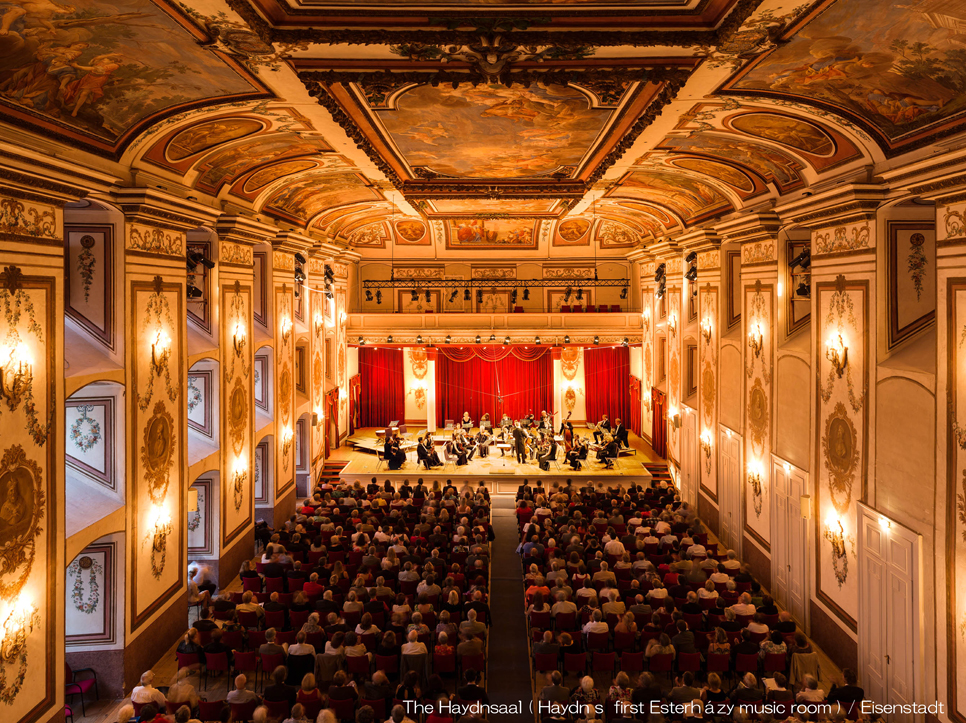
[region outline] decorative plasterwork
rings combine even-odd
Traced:
[[[158,227],[154,227],[131,223],[129,227],[127,249],[169,256],[178,256],[185,254],[185,235],[180,232]]]
[[[869,249],[872,243],[872,230],[868,222],[862,225],[838,226],[823,232],[816,232],[814,238],[814,252],[816,256],[841,252],[859,251]]]
[[[775,243],[770,241],[742,245],[742,265],[769,263],[776,260],[775,247]]]
[[[500,279],[515,279],[517,274],[517,267],[474,267],[472,270],[472,278],[475,280]]]

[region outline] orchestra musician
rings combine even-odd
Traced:
[[[488,448],[492,440],[489,428],[482,427],[476,436],[476,445],[482,459],[488,456]]]
[[[607,415],[603,414],[600,423],[599,421],[594,430],[593,435],[596,443],[600,444],[602,439],[611,431],[611,426]]]
[[[502,416],[500,423],[500,427],[506,430],[510,430],[513,426],[513,420],[505,412]]]
[[[614,465],[613,460],[619,455],[619,448],[617,443],[612,435],[606,434],[603,438],[603,444],[598,452],[598,460],[603,462],[606,469],[613,469]]]
[[[453,432],[451,440],[446,443],[446,449],[450,456],[456,457],[458,466],[462,466],[468,464],[468,457],[466,447],[461,443],[456,431]]]
[[[461,422],[461,425],[464,431],[469,431],[473,427],[473,423],[468,412],[464,412]]]
[[[466,452],[468,460],[471,460],[477,450],[476,444],[472,439],[467,437],[466,433],[461,430],[458,430],[458,435],[457,440],[458,444],[462,446],[463,450]]]
[[[623,424],[621,419],[617,418],[615,421],[615,425],[612,434],[620,446],[629,447],[628,432],[627,428]]]
[[[517,463],[527,463],[526,450],[526,440],[528,436],[521,426],[519,422],[515,422],[512,431],[512,435],[514,442],[514,449]]]
[[[545,410],[541,412],[541,417],[540,421],[538,425],[538,429],[543,430],[552,430],[552,421]]]
[[[544,471],[549,471],[549,465],[551,460],[556,460],[557,450],[557,444],[552,435],[545,437],[542,435],[546,441],[541,449],[542,452],[538,458],[540,468]]]
[[[535,426],[535,418],[533,412],[530,410],[524,419],[524,423],[523,426],[528,429]]]
[[[389,431],[386,436],[386,440],[384,444],[384,457],[388,464],[391,471],[399,470],[405,461],[407,456],[400,448],[400,441],[394,432]]]
[[[484,413],[481,417],[480,423],[480,427],[483,428],[483,427],[492,428],[492,426],[489,413]]]
[[[423,463],[426,469],[429,470],[437,466],[441,466],[442,463],[433,445],[432,437],[428,435],[425,437],[418,437],[417,452],[418,461]]]

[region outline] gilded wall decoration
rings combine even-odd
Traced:
[[[943,220],[945,235],[942,240],[948,240],[952,238],[957,238],[966,235],[966,219],[964,219],[964,212],[953,210],[953,207],[948,207],[944,215]]]
[[[290,416],[290,412],[288,400],[290,399],[292,388],[292,378],[288,362],[284,360],[279,375],[279,394],[281,400],[286,400],[282,405],[281,413],[283,422],[287,424]]]
[[[163,279],[157,275],[154,279],[154,291],[149,297],[144,313],[144,320],[141,325],[140,339],[144,340],[148,347],[145,351],[151,354],[154,370],[148,373],[148,383],[144,394],[139,390],[135,390],[139,411],[146,411],[154,394],[154,386],[157,378],[162,377],[169,401],[174,402],[178,396],[178,389],[172,382],[171,366],[169,362],[169,354],[155,353],[154,344],[161,346],[165,337],[169,344],[177,328],[172,319],[168,297],[163,288]]]
[[[716,269],[720,268],[720,253],[717,249],[712,251],[700,252],[697,260],[699,269],[706,270]]]
[[[746,370],[746,374],[749,379],[754,375],[755,359],[760,359],[762,369],[761,374],[765,384],[771,384],[771,366],[767,350],[767,336],[770,332],[770,322],[769,299],[763,292],[761,281],[757,280],[755,286],[755,290],[747,309],[749,335],[747,341],[748,349],[746,356],[749,360]],[[760,337],[750,333],[757,329],[760,333]],[[759,345],[757,353],[755,349],[755,344]]]
[[[56,216],[51,207],[3,197],[0,201],[0,234],[6,234],[16,236],[23,236],[35,239],[59,240]]]
[[[44,476],[39,464],[28,458],[23,447],[17,444],[6,449],[0,462],[0,599],[10,600],[17,596],[29,577],[36,557],[37,539],[41,535],[46,499],[44,489]]]
[[[28,657],[27,638],[35,626],[40,624],[40,614],[35,610],[23,613],[23,618],[15,606],[11,606],[11,611],[3,625],[3,642],[0,648],[0,701],[11,706],[24,685],[28,667]],[[7,679],[7,665],[11,665],[16,662],[18,666],[16,676],[12,682],[8,684]]]
[[[398,280],[403,279],[443,279],[444,269],[441,265],[440,267],[396,267],[393,271],[394,278]]]
[[[242,293],[240,282],[236,280],[232,288],[228,311],[228,340],[232,345],[233,353],[228,355],[228,366],[227,379],[235,377],[235,364],[237,359],[240,365],[239,374],[246,379],[249,375],[248,356],[243,351],[248,342],[249,333],[247,316],[248,310],[246,298]]]
[[[593,279],[594,269],[589,267],[580,268],[566,267],[543,267],[543,279]]]
[[[775,246],[774,242],[759,242],[751,244],[746,244],[742,246],[742,264],[765,263],[770,262],[775,260]]]
[[[852,492],[855,474],[859,459],[858,438],[856,429],[844,404],[838,401],[826,421],[822,441],[825,466],[829,476],[828,490],[832,504],[840,515],[844,515],[849,509],[852,501]]]
[[[888,332],[889,348],[893,348],[934,322],[936,310],[936,249],[934,221],[890,221],[886,225],[886,259],[887,273],[886,296],[889,318]]]
[[[6,329],[0,332],[4,345],[11,350],[11,362],[14,354],[20,354],[20,349],[26,349],[29,356],[30,336],[40,348],[45,348],[44,333],[39,321],[31,295],[23,286],[23,274],[18,266],[6,266],[0,276],[0,302]],[[19,378],[11,378],[13,373],[7,372],[3,380],[6,406],[10,412],[16,412],[22,404],[26,418],[26,430],[38,446],[44,446],[53,422],[53,404],[48,418],[41,422],[44,415],[38,412],[34,396],[34,381],[33,364],[28,362]]]
[[[94,278],[96,262],[95,254],[91,250],[95,244],[95,240],[93,236],[86,234],[79,239],[82,250],[79,254],[78,259],[78,270],[83,283],[84,301],[88,303],[90,295],[90,291]]]
[[[226,243],[222,243],[221,248],[220,259],[223,263],[252,266],[253,262],[253,251],[251,247],[240,244]]]
[[[282,251],[273,251],[273,269],[294,271],[295,265],[294,255],[290,253]]]
[[[925,242],[925,236],[921,233],[916,232],[912,234],[909,240],[911,248],[907,257],[907,270],[913,283],[916,293],[917,301],[921,298],[923,287],[923,279],[927,262],[926,256],[923,249]]]
[[[815,235],[814,253],[817,255],[865,249],[870,248],[871,238],[871,226],[867,223],[861,226],[841,226]]]
[[[824,323],[824,329],[836,328],[836,333],[851,339],[860,339],[855,314],[853,302],[845,287],[845,279],[843,275],[839,275],[836,280],[837,287],[830,300],[829,310]],[[852,378],[852,364],[847,364],[844,372],[849,402],[854,412],[859,412],[864,402],[865,388],[857,390]],[[830,365],[825,384],[821,386],[819,392],[823,402],[830,402],[837,374],[834,365]]]
[[[754,450],[760,455],[764,453],[769,421],[769,404],[767,396],[762,384],[761,378],[756,378],[748,397],[748,405],[749,439]]]
[[[236,377],[229,397],[228,420],[229,435],[234,453],[239,456],[243,451],[245,446],[245,434],[247,430],[248,415],[247,390],[246,385],[241,377]]]
[[[142,467],[150,498],[156,504],[160,504],[165,499],[169,484],[169,474],[173,461],[176,438],[173,417],[168,411],[163,401],[158,401],[154,407],[153,412],[144,429],[143,436],[143,443],[140,450]]]
[[[699,341],[699,355],[702,366],[699,393],[701,401],[700,409],[701,421],[699,432],[699,443],[707,446],[703,449],[704,463],[704,474],[700,482],[701,487],[712,500],[716,500],[716,476],[714,472],[717,456],[716,444],[717,432],[716,410],[717,394],[717,381],[716,377],[717,359],[718,309],[718,290],[709,284],[699,289],[700,310],[699,315],[699,324],[702,331]],[[718,264],[718,251],[712,251],[715,255],[713,263]],[[698,261],[701,267],[702,254],[699,254]]]
[[[472,278],[478,280],[501,279],[516,279],[516,267],[499,267],[497,268],[472,268]]]
[[[140,226],[132,224],[129,231],[127,249],[172,256],[185,254],[184,236],[177,232],[171,232],[160,228]]]
[[[85,555],[80,557],[69,565],[67,569],[67,577],[74,579],[71,595],[71,600],[76,609],[85,614],[89,615],[95,612],[100,601],[100,593],[97,580],[99,575],[103,575],[103,568],[100,563],[89,556]],[[88,573],[86,596],[84,589],[84,571]]]

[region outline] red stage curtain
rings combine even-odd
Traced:
[[[586,396],[586,417],[588,422],[596,423],[607,413],[612,425],[619,417],[627,426],[630,419],[630,408],[629,401],[630,393],[629,348],[621,346],[615,347],[591,347],[583,350],[585,376],[584,385]]]
[[[497,361],[491,361],[474,352],[486,347],[464,347],[464,349],[440,349],[436,370],[437,388],[437,424],[441,426],[448,420],[458,421],[466,411],[476,424],[484,413],[489,413],[492,421],[497,423],[504,412],[516,420],[531,411],[538,416],[543,409],[552,413],[553,387],[552,360],[545,347],[531,360],[520,359],[516,352],[501,354]]]
[[[359,370],[361,378],[361,396],[360,423],[362,427],[384,427],[394,420],[404,421],[405,411],[405,396],[403,362],[404,350],[395,348],[379,348],[359,347]]]
[[[455,362],[465,362],[477,358],[487,361],[496,362],[511,357],[526,361],[534,361],[541,358],[549,353],[550,348],[545,346],[522,347],[518,346],[476,345],[464,345],[459,347],[445,346],[437,347],[439,355]]]
[[[667,458],[667,416],[666,397],[664,393],[652,387],[652,410],[653,414],[652,429],[652,448],[656,454],[663,458]]]

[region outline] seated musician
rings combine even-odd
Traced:
[[[462,419],[460,423],[464,431],[469,431],[473,427],[473,423],[468,412],[464,412]]]
[[[513,429],[513,421],[508,414],[504,413],[502,416],[499,426],[504,429]]]
[[[456,457],[458,467],[468,464],[468,458],[466,449],[460,440],[456,432],[454,430],[451,440],[446,443],[446,450],[450,456]]]
[[[539,449],[540,439],[533,430],[524,430],[528,432],[528,440],[527,444],[529,452],[529,458],[532,460],[537,457]]]
[[[549,467],[550,461],[556,460],[557,450],[557,445],[552,435],[548,436],[541,434],[541,452],[538,458],[540,468],[544,471],[549,471]]]
[[[552,430],[552,421],[545,410],[541,412],[541,416],[540,421],[538,425],[538,429],[543,430]]]
[[[482,426],[475,439],[481,458],[484,458],[488,456],[488,448],[492,440],[489,428],[483,427]]]
[[[607,414],[602,415],[602,419],[596,426],[593,435],[596,443],[600,444],[605,435],[611,431],[611,426]]]
[[[469,462],[477,451],[476,445],[472,438],[468,438],[466,434],[462,430],[458,430],[457,444],[465,451]]]
[[[617,418],[615,421],[615,425],[612,434],[620,446],[625,447],[629,447],[628,432],[627,428],[623,424],[621,419]]]
[[[586,459],[586,448],[583,447],[579,439],[575,439],[567,452],[566,450],[566,459],[574,471],[582,469],[581,456],[582,451],[584,455],[583,459]]]
[[[438,455],[434,448],[431,436],[427,435],[426,437],[418,437],[417,452],[418,461],[423,463],[428,471],[434,467],[443,465]]]
[[[492,424],[491,422],[489,413],[484,413],[481,417],[480,424],[480,428],[492,428]]]
[[[613,461],[618,455],[619,448],[617,443],[612,435],[608,434],[604,436],[602,445],[598,452],[598,460],[602,461],[607,469],[612,469],[614,465]]]
[[[531,428],[535,426],[535,419],[534,415],[531,410],[522,421],[522,425],[526,428]]]
[[[384,446],[384,456],[389,466],[389,469],[393,471],[400,469],[406,459],[406,454],[400,448],[400,441],[394,432],[390,431],[387,434]]]

